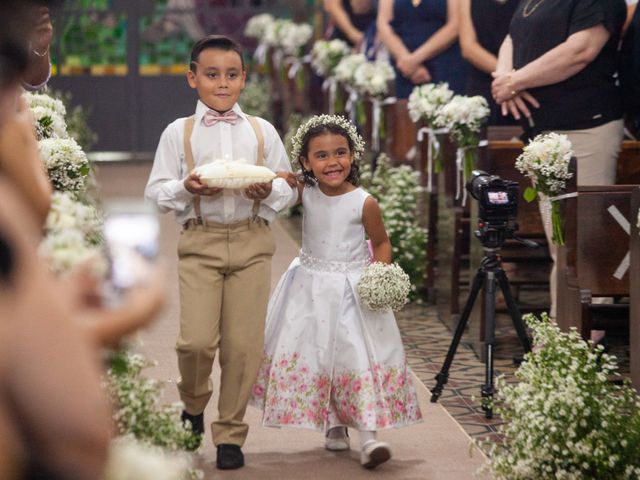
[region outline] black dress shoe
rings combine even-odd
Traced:
[[[240,468],[244,466],[244,456],[241,450],[240,446],[232,444],[221,444],[217,446],[217,454],[216,465],[218,469],[227,470]]]
[[[194,434],[200,435],[204,435],[204,415],[203,413],[196,415],[192,415],[183,410],[181,417],[182,422],[188,422],[191,424],[191,428]]]

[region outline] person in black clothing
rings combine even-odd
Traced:
[[[518,0],[460,0],[460,28],[459,37],[462,55],[470,64],[465,90],[467,95],[473,96],[480,95],[486,98],[491,108],[491,114],[487,125],[512,125],[516,121],[511,117],[500,115],[500,109],[491,96],[491,83],[493,79],[491,75],[496,69],[498,60],[497,56],[501,45],[507,35],[512,16],[518,4]]]
[[[330,39],[340,39],[345,41],[357,49],[361,46],[367,33],[371,28],[375,28],[376,14],[376,7],[373,0],[324,0],[323,5],[325,10],[330,17],[333,25],[333,30],[330,35]]]
[[[623,94],[623,103],[627,121],[626,124],[632,135],[636,138],[640,138],[640,8],[636,8],[630,11],[634,12],[630,20],[622,43],[621,56],[620,77]]]

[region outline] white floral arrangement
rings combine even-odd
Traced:
[[[436,120],[440,111],[453,97],[454,93],[446,82],[442,82],[437,84],[430,83],[414,87],[408,99],[408,108],[409,114],[413,122],[423,121],[432,128],[436,128]]]
[[[351,54],[343,57],[334,69],[334,75],[337,81],[345,85],[355,89],[356,87],[354,74],[359,66],[367,62],[365,55],[359,53],[357,54]]]
[[[23,97],[32,113],[34,120],[34,125],[38,139],[57,138],[65,138],[68,136],[66,122],[65,124],[66,108],[62,101],[45,94],[36,94],[25,92]]]
[[[496,480],[578,479],[583,480],[610,479],[640,479],[640,398],[627,380],[623,385],[615,385],[609,378],[617,373],[616,358],[603,352],[603,348],[584,341],[575,329],[565,334],[543,314],[541,321],[529,314],[524,319],[533,332],[533,351],[525,355],[524,361],[515,373],[518,383],[508,385],[504,377],[498,377],[496,405],[504,423],[499,427],[503,438],[501,444],[491,445],[487,467]]]
[[[408,165],[392,166],[389,157],[384,154],[380,154],[377,159],[375,173],[368,162],[362,165],[360,171],[360,181],[364,189],[375,197],[379,203],[385,227],[392,245],[392,258],[409,276],[411,284],[411,290],[408,297],[412,300],[419,300],[421,290],[425,282],[426,244],[428,231],[419,224],[419,215],[417,209],[420,194],[419,173]]]
[[[391,65],[385,61],[380,61],[372,62],[368,61],[359,65],[353,73],[353,78],[355,87],[361,94],[379,98],[386,96],[389,90],[389,82],[395,79],[395,72]]]
[[[462,95],[455,95],[450,101],[439,110],[436,116],[436,125],[448,129],[452,137],[459,146],[467,147],[472,146],[477,146],[478,142],[478,136],[482,123],[488,116],[490,112],[486,99],[482,96],[475,96],[471,97]]]
[[[185,453],[168,452],[159,447],[141,443],[132,436],[128,435],[115,438],[111,442],[104,478],[106,480],[175,480],[200,479],[204,478],[203,472],[193,473],[193,458]]]
[[[517,169],[530,179],[535,187],[530,187],[525,190],[524,198],[531,202],[540,193],[548,197],[555,197],[566,189],[566,183],[573,175],[569,170],[569,163],[574,154],[571,142],[565,134],[552,133],[538,135],[530,143],[524,147],[523,151],[516,161],[515,165]],[[551,201],[552,241],[558,245],[564,245],[564,238],[560,208],[557,201]]]
[[[310,40],[313,34],[313,30],[310,24],[298,24],[288,19],[276,19],[271,23],[267,24],[263,39],[264,43],[272,47],[280,49],[288,55],[299,56],[302,49]]]
[[[314,43],[311,52],[311,65],[316,74],[325,77],[332,76],[334,70],[341,60],[341,59],[350,54],[351,50],[350,46],[345,41],[338,39],[334,39],[329,41],[323,40],[319,40]]]
[[[265,36],[266,32],[269,27],[275,20],[273,15],[266,13],[255,15],[249,19],[245,27],[244,34],[247,37],[254,38],[260,40]]]
[[[272,115],[270,102],[271,98],[271,87],[269,83],[260,81],[257,77],[252,76],[246,83],[238,102],[245,113],[271,121]]]
[[[398,311],[407,303],[411,286],[409,277],[398,264],[387,264],[380,262],[374,262],[366,267],[358,283],[357,287],[358,293],[363,304],[372,311],[376,312],[389,310]]]
[[[103,219],[96,208],[92,205],[83,203],[77,200],[72,194],[65,192],[55,191],[52,196],[51,208],[45,223],[45,233],[50,234],[55,234],[70,229],[79,231],[85,236],[86,240],[89,245],[99,245],[102,240]]]
[[[354,146],[354,161],[358,161],[364,154],[365,150],[365,145],[364,141],[358,132],[354,124],[342,116],[322,114],[323,115],[316,115],[300,126],[291,141],[291,159],[299,159],[301,152],[303,139],[310,129],[323,125],[335,125],[344,129],[348,134]]]
[[[86,155],[82,149],[74,139],[51,138],[42,140],[39,143],[40,154],[54,189],[61,191],[80,192],[86,189],[90,166]]]
[[[65,229],[48,234],[39,246],[39,253],[47,262],[51,270],[59,275],[68,272],[78,265],[87,261],[94,261],[99,264],[103,257],[100,247],[95,246],[88,243],[85,236],[82,231],[74,229]],[[98,269],[103,268],[98,264]]]

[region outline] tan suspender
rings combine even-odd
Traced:
[[[189,172],[193,171],[195,165],[190,141],[194,125],[194,116],[190,116],[185,122],[183,140],[185,161]],[[256,118],[252,116],[247,116],[256,136],[258,144],[257,151],[256,165],[261,166],[264,164],[264,137],[262,131]],[[200,204],[201,200],[199,195],[194,195],[193,204],[197,222],[203,224]],[[260,204],[260,200],[255,200],[252,211],[254,221],[258,216]]]

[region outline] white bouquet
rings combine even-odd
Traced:
[[[325,77],[332,76],[335,68],[343,57],[350,54],[351,49],[347,43],[339,39],[335,39],[331,41],[319,40],[314,43],[311,53],[311,66],[318,75]]]
[[[46,168],[54,189],[61,191],[78,192],[84,191],[86,187],[88,174],[90,173],[90,166],[86,155],[74,139],[51,138],[42,140],[39,143],[40,154]]]
[[[243,34],[247,37],[254,38],[258,39],[259,41],[263,39],[268,28],[275,20],[273,15],[266,13],[255,15],[249,19],[247,23]]]
[[[279,18],[274,20],[270,23],[265,23],[264,35],[262,39],[265,44],[271,47],[278,48],[282,48],[282,35],[281,31],[287,27],[285,26],[293,22],[290,21],[292,20]]]
[[[275,173],[266,167],[248,164],[241,161],[222,161],[218,160],[195,168],[193,173],[197,173],[203,183],[210,187],[233,189],[240,189],[245,188],[256,183],[265,183],[270,181],[277,177]]]
[[[367,62],[367,60],[364,54],[351,54],[343,57],[334,69],[334,75],[336,80],[352,88],[356,88],[354,73],[359,66]]]
[[[68,271],[77,265],[91,259],[102,259],[100,247],[91,245],[87,243],[84,233],[76,229],[64,229],[59,231],[53,232],[45,237],[39,248],[39,252],[47,261],[52,271],[58,273],[63,273]]]
[[[34,118],[34,125],[38,139],[55,138],[65,138],[68,136],[66,122],[65,123],[66,109],[62,101],[51,97],[45,94],[33,94],[26,91],[23,96]]]
[[[544,315],[541,321],[530,315],[524,318],[533,332],[533,351],[527,355],[515,374],[518,383],[508,384],[502,375],[497,381],[498,400],[497,409],[503,421],[499,432],[503,438],[501,443],[492,445],[488,460],[491,477],[500,480],[559,479],[593,480],[602,479],[640,479],[640,456],[637,449],[640,444],[640,398],[627,381],[621,386],[609,381],[618,371],[615,358],[603,352],[603,346],[594,347],[582,339],[575,329],[568,333],[563,332]]]
[[[389,82],[395,79],[395,72],[389,63],[385,61],[368,62],[368,61],[359,65],[355,70],[353,74],[354,84],[360,93],[374,97],[384,97],[388,93],[389,87]]]
[[[84,235],[86,242],[90,245],[100,245],[102,238],[102,233],[103,221],[97,209],[92,205],[83,203],[75,199],[71,193],[65,192],[55,191],[52,196],[52,204],[45,225],[45,234],[55,234],[70,229],[79,231]]]
[[[436,125],[436,119],[441,108],[449,102],[454,95],[453,91],[449,89],[448,83],[443,82],[436,84],[431,83],[417,86],[413,88],[408,100],[408,108],[410,117],[414,123],[422,120],[433,129]]]
[[[188,478],[193,461],[189,454],[168,452],[159,447],[144,444],[131,435],[114,438],[111,442],[104,480],[184,480]]]
[[[523,152],[518,158],[515,165],[518,170],[531,179],[536,188],[530,187],[525,190],[524,195],[525,200],[532,201],[540,193],[552,197],[562,193],[566,187],[566,181],[574,175],[569,170],[569,162],[573,155],[572,145],[567,135],[552,133],[536,136],[528,145],[524,147]],[[560,209],[557,201],[551,201],[552,239],[556,245],[564,245],[564,239]]]
[[[357,287],[358,293],[364,305],[374,312],[390,309],[394,311],[399,311],[407,302],[411,286],[409,277],[398,264],[386,264],[379,262],[375,262],[365,268]]]
[[[303,49],[311,39],[313,32],[311,25],[305,23],[299,24],[292,22],[287,22],[282,25],[279,34],[280,46],[286,54],[297,57],[301,57],[303,53]]]

